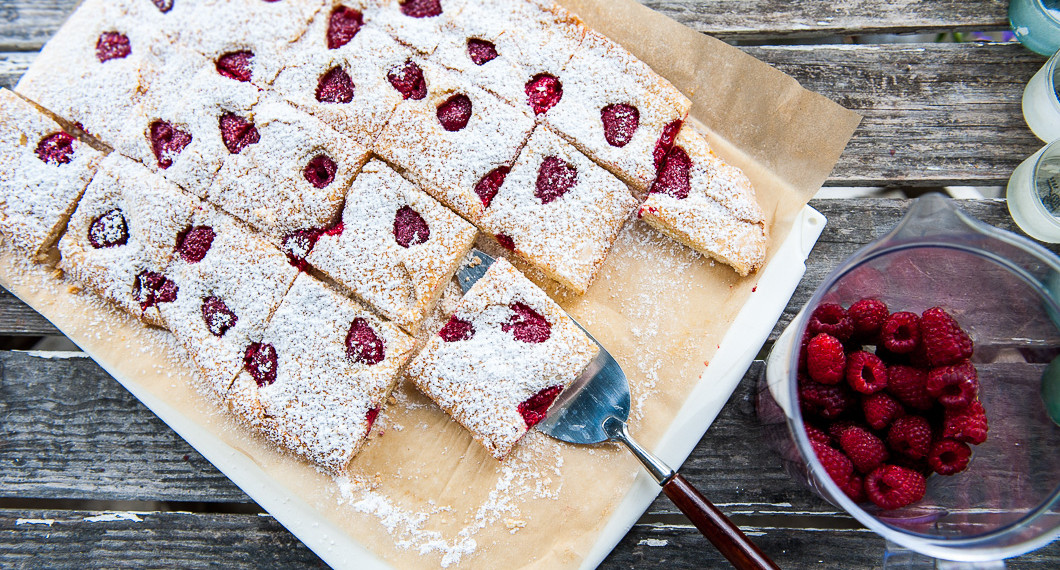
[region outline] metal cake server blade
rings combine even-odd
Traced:
[[[679,474],[639,444],[630,436],[627,424],[631,405],[630,391],[626,377],[620,366],[601,344],[575,320],[571,318],[599,348],[598,353],[574,383],[559,395],[546,416],[536,427],[547,435],[566,442],[578,444],[594,444],[611,441],[619,442],[637,458],[670,498],[716,548],[738,569],[779,569],[741,530]],[[487,272],[494,259],[476,249],[472,251],[472,260],[457,272],[458,284],[465,292]]]

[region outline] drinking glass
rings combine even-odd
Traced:
[[[1039,54],[1048,56],[1054,54],[1060,47],[1060,0],[1011,0],[1009,6],[1009,20],[1011,28],[1017,39],[1026,47]]]
[[[1006,197],[1009,211],[1017,225],[1030,236],[1043,241],[1053,243],[1060,243],[1060,177],[1060,139],[1049,144],[1027,159],[1016,168],[1008,183]]]
[[[1025,120],[1034,134],[1043,141],[1048,143],[1060,138],[1060,102],[1057,87],[1059,70],[1056,64],[1060,58],[1060,51],[1056,51],[1030,80],[1024,90],[1022,101],[1022,109]]]

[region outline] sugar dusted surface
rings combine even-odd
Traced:
[[[504,234],[513,240],[516,252],[577,293],[584,293],[591,283],[622,226],[638,205],[626,185],[583,155],[574,147],[546,128],[538,126],[479,223],[483,230],[493,234]],[[555,157],[574,167],[577,173],[576,185],[559,198],[547,203],[535,196],[536,186],[542,163],[548,157]]]
[[[435,51],[440,38],[440,30],[460,14],[473,0],[439,0],[442,8],[442,14],[433,17],[415,18],[407,16],[402,12],[399,0],[386,0],[376,11],[371,23],[390,35],[399,42],[412,48],[423,55],[429,55]]]
[[[674,121],[683,121],[689,113],[691,102],[667,81],[615,42],[594,31],[589,31],[562,76],[564,97],[546,116],[547,123],[585,153],[639,191],[646,191],[655,177],[654,149],[664,127]],[[612,104],[630,104],[639,110],[639,127],[627,144],[621,147],[611,146],[605,137],[600,111]]]
[[[705,138],[691,127],[686,126],[679,132],[675,145],[687,151],[692,164],[689,175],[690,189],[688,198],[678,199],[666,193],[651,193],[638,212],[645,221],[686,245],[731,266],[741,275],[746,275],[762,266],[765,258],[768,233],[764,215],[756,200],[755,192],[748,178],[740,169],[725,162],[713,152]]]
[[[260,342],[271,344],[277,352],[277,375],[274,383],[261,388],[246,370],[239,374],[228,396],[229,406],[241,419],[277,443],[333,473],[341,473],[369,435],[368,411],[383,407],[396,382],[398,372],[410,355],[413,345],[412,339],[396,327],[374,316],[366,309],[310,276],[303,274],[297,278],[262,335]],[[386,358],[381,362],[371,366],[355,362],[347,356],[346,337],[355,318],[365,319],[383,341]]]
[[[597,347],[546,294],[503,259],[499,259],[463,298],[454,316],[471,323],[475,332],[470,339],[447,343],[436,335],[409,366],[409,374],[419,388],[462,425],[498,459],[504,458],[528,429],[517,407],[542,390],[554,386],[568,387],[597,353]],[[540,343],[523,342],[501,329],[513,315],[510,305],[523,302],[541,315],[551,324],[550,338]]]
[[[342,218],[344,230],[340,235],[323,235],[308,257],[308,262],[409,330],[416,330],[461,260],[470,248],[477,234],[475,228],[399,175],[381,161],[375,160],[366,165],[348,192]],[[404,206],[410,207],[426,221],[431,235],[426,242],[403,247],[394,238],[395,213]]]
[[[87,285],[123,309],[151,324],[162,325],[161,316],[155,306],[143,311],[134,289],[137,277],[143,270],[162,274],[172,257],[179,233],[188,227],[199,201],[138,164],[113,152],[103,162],[80,202],[60,243],[61,260],[60,268],[73,278]],[[120,246],[97,249],[89,243],[88,233],[94,220],[114,209],[121,210],[128,228],[128,241]]]
[[[522,110],[507,104],[481,89],[464,85],[456,75],[432,70],[425,73],[432,79],[427,97],[421,101],[409,100],[400,104],[376,143],[376,151],[388,161],[398,166],[430,193],[468,220],[474,222],[483,212],[483,203],[473,190],[483,177],[497,167],[512,164],[533,128],[533,119]],[[456,132],[445,131],[437,117],[437,108],[455,94],[466,94],[472,102],[472,115],[466,127]]]
[[[271,236],[277,242],[296,230],[329,226],[340,214],[343,198],[350,184],[368,158],[369,151],[351,139],[341,136],[318,120],[282,102],[267,101],[255,108],[254,120],[261,141],[247,147],[237,155],[228,154],[211,187],[208,197],[212,202]],[[312,159],[322,154],[334,161],[337,168],[332,182],[323,188],[317,188],[306,179],[302,172]]]
[[[37,156],[36,149],[42,138],[63,131],[56,122],[10,91],[2,90],[0,94],[0,235],[26,255],[35,256],[54,242],[90,181],[102,157],[98,151],[75,139],[72,143],[73,152],[69,164],[46,163]]]

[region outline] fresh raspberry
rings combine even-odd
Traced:
[[[577,184],[578,174],[576,167],[559,158],[552,156],[548,156],[543,161],[539,169],[534,195],[543,204],[547,204],[563,196]]]
[[[348,357],[353,361],[371,366],[382,362],[386,356],[383,342],[365,319],[358,317],[353,320],[345,342]]]
[[[810,442],[818,459],[828,474],[837,485],[842,486],[848,482],[853,472],[853,465],[850,459],[840,451],[833,448],[827,445],[815,442]]]
[[[886,304],[878,299],[861,299],[850,306],[847,312],[852,324],[855,336],[862,339],[869,339],[875,337],[881,330],[890,313]]]
[[[523,418],[528,430],[545,418],[548,410],[564,387],[558,385],[543,389],[519,404],[517,410]]]
[[[611,146],[620,148],[626,146],[632,139],[639,126],[639,110],[631,105],[623,103],[608,105],[601,110],[601,118],[603,126],[605,139]]]
[[[866,496],[864,488],[864,478],[856,473],[851,475],[848,481],[845,485],[839,485],[842,491],[852,500],[857,503],[862,502],[866,500]]]
[[[65,132],[57,132],[45,136],[39,142],[35,151],[39,159],[47,164],[67,164],[71,162],[74,150],[73,147],[74,138]]]
[[[949,439],[940,439],[933,444],[928,456],[928,462],[934,472],[943,475],[953,475],[966,469],[970,460],[971,448],[965,443]]]
[[[168,13],[172,8],[174,4],[174,0],[152,0],[153,4],[157,7],[160,12],[164,13]]]
[[[807,366],[810,377],[816,381],[826,384],[837,384],[843,380],[846,366],[846,359],[842,343],[837,339],[827,334],[820,334],[813,337],[807,346]]]
[[[226,53],[220,56],[216,61],[215,67],[217,71],[221,76],[241,82],[250,82],[252,78],[252,64],[254,56],[253,52],[249,51],[239,51]]]
[[[815,426],[807,423],[805,426],[808,439],[813,442],[821,443],[827,445],[831,444],[831,437],[826,432]]]
[[[484,207],[488,207],[499,191],[510,171],[509,166],[499,166],[490,172],[479,181],[475,188],[475,193],[479,196],[483,203]]]
[[[402,95],[405,100],[421,100],[425,98],[427,93],[427,87],[422,68],[411,60],[407,60],[402,66],[395,67],[388,71],[387,78],[390,84]]]
[[[337,170],[337,165],[331,158],[323,154],[318,154],[310,160],[304,168],[302,172],[304,179],[316,188],[321,189],[326,188],[334,181]]]
[[[563,91],[561,82],[554,76],[546,73],[542,73],[535,76],[525,85],[525,91],[528,97],[528,101],[533,110],[536,115],[544,114],[560,102],[563,96]]]
[[[439,332],[439,336],[446,342],[457,342],[471,339],[475,333],[472,323],[458,318],[454,314]]]
[[[252,122],[246,119],[230,113],[228,113],[219,118],[219,126],[224,144],[228,151],[232,154],[238,154],[244,149],[249,146],[260,142],[260,136],[256,128]]]
[[[691,159],[683,148],[675,146],[666,157],[665,161],[659,170],[655,180],[650,188],[649,193],[658,193],[665,194],[680,200],[686,199],[690,192],[690,181]]]
[[[246,349],[243,362],[243,367],[254,379],[259,387],[265,387],[275,382],[277,377],[277,352],[272,344],[252,343]]]
[[[654,164],[657,174],[661,169],[675,143],[676,137],[683,123],[680,119],[667,124],[663,129],[653,151]]]
[[[859,426],[852,426],[843,430],[838,439],[840,447],[851,460],[857,470],[862,473],[870,473],[878,467],[889,458],[889,454],[882,440],[867,430]]]
[[[437,117],[439,122],[446,131],[453,132],[460,131],[466,127],[472,115],[472,102],[468,96],[463,94],[458,94],[452,96],[438,107],[437,112]]]
[[[171,123],[161,120],[156,120],[149,125],[152,152],[156,158],[159,168],[165,170],[172,166],[175,158],[181,154],[185,147],[192,142],[193,138],[191,134],[178,128]]]
[[[355,93],[355,86],[349,74],[340,66],[335,66],[330,69],[321,76],[318,81],[318,85],[315,93],[317,101],[323,103],[344,104],[349,103],[353,100]]]
[[[808,325],[808,330],[814,335],[826,333],[844,342],[850,339],[853,332],[853,323],[846,310],[840,305],[833,303],[825,303],[817,307],[811,315]]]
[[[507,235],[502,233],[494,234],[494,237],[501,246],[510,251],[515,251],[516,247],[513,238]]]
[[[912,415],[907,415],[894,420],[887,434],[887,443],[893,451],[915,460],[923,459],[930,450],[932,439],[932,428],[926,419],[920,416]]]
[[[924,495],[926,491],[926,481],[925,476],[911,469],[893,465],[883,465],[867,476],[865,482],[865,491],[871,501],[882,509],[897,509],[919,501]]]
[[[115,247],[125,245],[129,238],[128,227],[122,211],[118,209],[112,209],[94,219],[89,228],[88,239],[93,248],[98,249]]]
[[[882,430],[889,426],[894,420],[904,414],[904,410],[902,406],[896,399],[886,392],[878,392],[867,397],[862,400],[862,408],[866,422],[869,426],[876,430]]]
[[[502,331],[511,332],[517,340],[527,343],[541,343],[547,341],[551,334],[551,325],[542,315],[523,303],[518,302],[511,305],[512,314],[507,323],[502,325]]]
[[[987,441],[988,423],[984,408],[979,401],[974,401],[965,408],[946,408],[944,412],[943,425],[941,437],[977,445]]]
[[[393,227],[393,234],[398,244],[404,248],[408,248],[414,245],[425,243],[429,240],[431,234],[430,229],[427,223],[420,214],[408,206],[404,206],[396,212]]]
[[[839,421],[836,421],[827,426],[827,432],[833,440],[838,441],[845,431],[850,428],[860,426],[857,422],[846,420]]]
[[[470,37],[467,41],[467,51],[470,59],[476,66],[481,66],[499,57],[495,44],[489,41]]]
[[[203,260],[209,251],[216,236],[214,230],[208,226],[195,226],[187,229],[178,234],[176,250],[184,261],[188,263],[197,263]]]
[[[297,230],[284,237],[281,243],[281,249],[286,255],[289,263],[301,271],[305,271],[309,266],[306,260],[311,251],[324,232],[316,228],[309,228]]]
[[[134,283],[134,297],[139,303],[142,312],[161,303],[173,302],[177,299],[178,287],[173,281],[162,275],[154,272],[145,270],[138,274]]]
[[[902,403],[918,410],[927,410],[931,408],[935,400],[928,394],[926,389],[927,373],[919,368],[898,364],[888,367],[888,391]]]
[[[971,357],[973,352],[973,342],[967,333],[961,329],[955,319],[939,307],[933,307],[923,312],[921,319],[921,332],[926,355],[930,366],[943,366],[956,364]]]
[[[887,385],[887,370],[880,358],[873,354],[863,351],[858,351],[848,356],[845,374],[847,382],[857,391],[866,394],[872,394],[883,390]]]
[[[881,344],[889,351],[898,354],[906,354],[912,352],[920,342],[919,318],[916,314],[908,312],[899,312],[890,315],[883,324],[880,333]]]
[[[979,384],[976,369],[970,362],[966,361],[957,365],[936,367],[930,370],[926,386],[927,392],[934,397],[944,406],[952,408],[963,408],[978,398]]]
[[[217,337],[221,337],[229,330],[237,324],[238,318],[236,314],[218,297],[211,296],[205,298],[201,308],[203,319],[210,333]]]
[[[96,48],[96,57],[101,64],[114,59],[123,59],[127,57],[131,54],[131,46],[129,38],[125,35],[118,32],[104,32],[98,37]]]
[[[814,414],[826,419],[836,419],[857,404],[856,398],[848,386],[844,384],[830,385],[821,384],[801,375],[799,375],[799,399],[801,408],[804,413]]]
[[[400,0],[400,6],[401,12],[405,15],[414,18],[421,18],[434,17],[442,14],[443,12],[440,0]]]
[[[364,24],[363,15],[360,11],[340,5],[333,9],[330,15],[327,33],[327,46],[329,50],[339,48],[350,42],[356,35]]]

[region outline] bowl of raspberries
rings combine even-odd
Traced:
[[[1060,257],[1029,240],[987,225],[961,212],[950,200],[932,194],[916,200],[898,226],[847,259],[828,275],[774,346],[767,361],[757,406],[767,443],[778,452],[788,471],[818,494],[892,542],[923,554],[946,560],[996,560],[1028,552],[1060,537],[1060,412],[1060,299]]]

